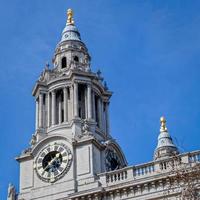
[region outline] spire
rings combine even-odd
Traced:
[[[165,117],[162,116],[160,119],[160,133],[158,137],[158,143],[154,154],[154,158],[155,160],[169,157],[174,155],[178,153],[178,148],[175,146],[166,126],[166,121]]]
[[[67,11],[67,25],[74,25],[73,12],[73,10],[69,8]]]

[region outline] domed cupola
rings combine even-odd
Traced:
[[[70,41],[72,40],[77,41],[81,41],[80,33],[79,32],[77,28],[74,24],[73,15],[73,11],[70,9],[68,9],[67,14],[68,16],[67,23],[62,33],[62,37],[60,43],[64,42],[65,41]]]
[[[166,119],[163,117],[161,117],[160,120],[161,125],[160,129],[160,133],[158,137],[158,142],[154,155],[154,160],[155,160],[166,158],[175,155],[179,153],[178,149],[173,142],[173,141],[169,133],[168,132],[166,125]]]
[[[67,14],[67,22],[65,27],[63,30],[62,34],[61,39],[56,48],[54,58],[53,57],[54,68],[59,71],[64,71],[75,70],[86,71],[86,72],[90,71],[90,61],[91,59],[87,49],[86,45],[82,42],[80,34],[76,26],[75,25],[73,17],[73,13],[72,9],[68,9]]]

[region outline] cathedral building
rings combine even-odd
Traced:
[[[73,11],[69,8],[67,12],[68,19],[60,40],[56,47],[53,59],[53,68],[47,64],[36,83],[33,89],[32,94],[35,99],[36,108],[35,125],[35,132],[32,136],[29,147],[22,152],[16,159],[19,163],[20,167],[19,190],[17,194],[13,185],[9,185],[8,192],[8,200],[121,200],[180,199],[187,197],[190,199],[188,195],[192,195],[198,198],[199,178],[198,164],[200,160],[200,151],[181,153],[174,143],[166,127],[166,119],[161,116],[160,123],[161,127],[158,136],[158,143],[154,153],[153,160],[150,162],[133,166],[127,166],[126,158],[120,146],[112,136],[109,127],[109,106],[112,93],[106,85],[100,72],[94,73],[91,68],[90,62],[91,58],[87,48],[82,40],[73,18]],[[187,184],[189,179],[185,180],[178,178],[180,173],[191,178],[192,192]]]

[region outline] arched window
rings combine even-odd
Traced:
[[[66,68],[67,66],[67,62],[66,57],[63,57],[61,63],[61,68]]]
[[[78,56],[74,56],[74,61],[79,62],[79,60]]]

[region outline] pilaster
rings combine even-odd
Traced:
[[[88,118],[89,120],[92,119],[92,97],[91,90],[91,86],[89,83],[87,86],[87,104],[88,110],[87,108],[88,112]]]
[[[67,122],[68,120],[68,94],[66,86],[63,90],[64,98],[64,122]]]
[[[58,124],[61,124],[62,122],[62,107],[61,96],[59,96],[58,101]]]
[[[47,127],[50,127],[51,123],[51,98],[50,91],[47,95],[47,108],[48,106],[47,113]]]
[[[74,118],[78,118],[78,83],[74,82]]]
[[[55,125],[56,121],[56,95],[55,91],[52,91],[52,125]]]
[[[36,113],[35,120],[35,129],[37,130],[39,126],[38,124],[39,120],[39,103],[37,98],[35,102],[36,104],[36,110],[35,115]]]
[[[43,126],[43,95],[41,92],[39,95],[39,128],[42,128]]]

